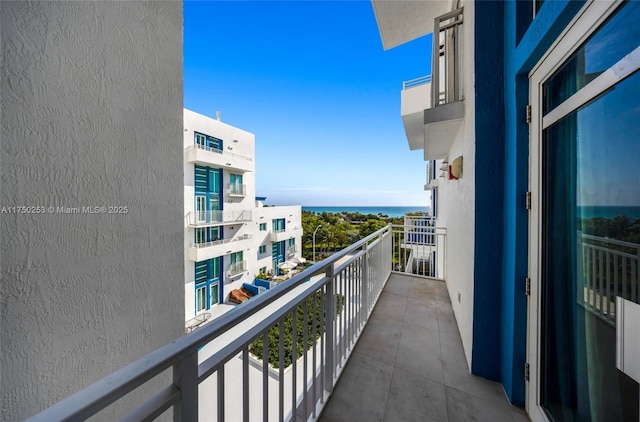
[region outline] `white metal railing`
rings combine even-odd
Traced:
[[[405,217],[405,225],[392,225],[393,245],[393,271],[417,275],[421,275],[444,280],[445,276],[446,250],[446,229],[437,227],[435,218],[430,216],[422,216]]]
[[[232,195],[245,196],[246,194],[246,185],[244,184],[227,184],[227,190],[228,194]]]
[[[224,150],[209,147],[204,145],[198,144],[194,144],[185,148],[188,149],[198,149],[216,153],[225,156],[234,157],[245,160],[250,161],[254,160],[250,157],[236,153],[232,153]]]
[[[244,261],[240,261],[233,263],[231,263],[228,270],[228,275],[231,276],[236,275],[245,271],[246,271],[246,261],[242,260]]]
[[[611,325],[615,325],[616,318],[615,301],[618,296],[636,303],[640,303],[640,244],[579,233],[578,238],[578,253],[582,255],[578,259],[579,267],[577,272],[581,275],[577,291],[577,301],[587,309]]]
[[[208,420],[286,420],[291,419],[316,420],[331,394],[391,272],[391,230],[388,226],[299,273],[290,279],[251,299],[215,320],[157,350],[54,405],[29,420],[34,421],[60,421],[83,420],[97,414],[161,373],[170,369],[173,375],[173,381],[131,412],[124,420],[153,420],[172,407],[174,421],[198,421],[199,414]],[[234,406],[227,405],[226,400],[233,400]]]
[[[248,222],[252,221],[252,210],[239,210],[233,211],[217,210],[215,211],[201,211],[189,212],[187,216],[189,225],[194,227],[203,226],[207,226],[219,224],[242,222]]]
[[[432,86],[431,90],[433,107],[462,100],[464,96],[462,73],[462,48],[463,8],[459,8],[435,19],[435,25],[433,35]]]
[[[253,239],[251,234],[245,234],[240,236],[234,237],[227,239],[221,239],[213,241],[205,242],[192,242],[192,246],[196,248],[203,248],[235,242],[249,239]]]
[[[426,84],[431,82],[431,75],[426,75],[424,76],[412,79],[407,81],[403,81],[403,90]]]

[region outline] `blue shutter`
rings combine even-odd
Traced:
[[[197,166],[196,164],[195,168],[194,181],[195,193],[207,194],[207,167]]]
[[[204,261],[200,262],[196,262],[195,265],[195,284],[203,283],[207,281],[207,273],[208,261]]]

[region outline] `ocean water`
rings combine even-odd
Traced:
[[[380,213],[388,215],[390,217],[401,217],[410,212],[429,212],[429,207],[414,207],[392,206],[303,206],[301,210],[319,213],[325,212],[332,213],[348,212],[353,213],[359,212],[366,215],[368,214],[372,214],[376,215]]]
[[[600,217],[610,219],[619,216],[627,216],[633,219],[640,219],[640,206],[578,206],[578,217],[583,218],[589,218]]]

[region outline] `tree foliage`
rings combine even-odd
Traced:
[[[303,242],[303,257],[313,261],[313,233],[320,224],[321,226],[316,233],[316,258],[320,260],[352,244],[389,224],[403,224],[403,217],[391,218],[387,215],[381,213],[377,214],[363,214],[358,212],[352,213],[348,212],[332,213],[324,212],[318,213],[302,210]]]
[[[305,325],[304,310],[304,305],[298,306],[295,311],[296,319],[296,359],[300,358],[304,352],[314,346],[324,331],[325,320],[322,304],[323,297],[323,292],[320,290],[315,293],[315,309],[313,295],[307,299],[306,303],[307,309],[307,320]],[[270,328],[268,332],[268,362],[275,368],[279,368],[280,362],[280,324],[284,324],[283,349],[283,362],[285,368],[292,364],[293,359],[293,319],[294,311],[285,316],[284,320]],[[260,360],[263,356],[263,336],[259,336],[249,347],[250,352]],[[345,300],[344,295],[336,294],[336,315],[340,314],[344,308]],[[314,336],[314,323],[313,314],[315,314],[315,339]],[[307,338],[306,345],[304,340],[305,330]]]

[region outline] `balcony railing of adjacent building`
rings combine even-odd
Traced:
[[[246,186],[245,184],[239,185],[241,184],[228,184],[227,187],[227,194],[231,196],[246,196]]]
[[[238,210],[234,211],[218,210],[216,211],[201,211],[189,212],[187,216],[189,226],[194,227],[203,227],[222,224],[229,224],[252,221],[252,210]]]
[[[433,278],[445,280],[446,228],[436,227],[436,219],[430,215],[406,216],[404,225],[392,225],[394,251],[392,258],[394,271],[410,274],[426,276]]]
[[[640,244],[628,242],[597,236],[579,233],[578,238],[578,250],[581,255],[577,261],[582,264],[578,269],[578,274],[581,274],[582,289],[577,288],[577,303],[614,327],[616,323],[616,297],[620,297],[636,303],[640,303]]]
[[[250,157],[236,153],[232,153],[224,150],[209,147],[204,145],[198,144],[194,144],[185,148],[188,149],[196,149],[211,152],[225,156],[237,158],[249,161],[253,161],[254,160]]]
[[[227,272],[228,276],[233,276],[241,273],[245,271],[247,266],[246,261],[242,260],[244,261],[240,261],[233,263],[231,263]]]
[[[264,420],[317,419],[332,393],[392,271],[392,259],[401,247],[392,244],[405,238],[396,236],[391,226],[387,226],[324,260],[304,270],[290,279],[255,297],[215,320],[157,350],[34,416],[32,421],[83,420],[99,413],[118,400],[165,371],[172,370],[173,377],[162,389],[128,415],[124,420],[153,420],[171,408],[175,421],[197,421],[199,416],[208,420]],[[406,227],[400,226],[395,231],[404,235]]]
[[[406,81],[403,81],[403,90],[409,89],[415,87],[431,82],[431,75],[427,75]]]
[[[463,8],[459,8],[441,16],[435,19],[433,42],[433,47],[431,103],[433,107],[464,100],[464,90],[462,74],[462,48]]]
[[[198,242],[192,242],[192,246],[199,249],[219,245],[228,244],[234,242],[245,240],[252,239],[252,234],[243,234],[245,235],[237,236],[232,238],[226,239],[221,239],[213,241],[196,243]]]

